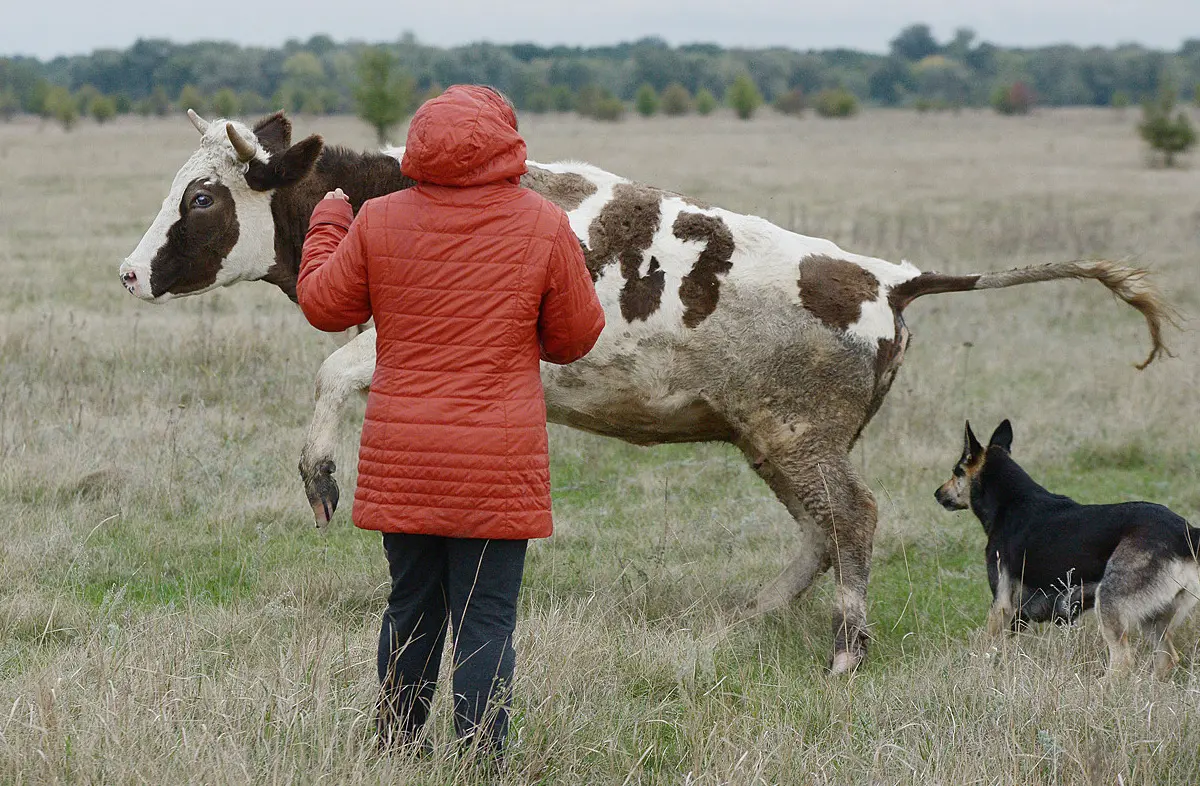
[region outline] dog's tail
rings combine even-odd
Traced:
[[[1150,354],[1137,368],[1144,369],[1161,354],[1171,355],[1163,340],[1165,325],[1178,326],[1179,315],[1147,279],[1149,270],[1125,266],[1106,260],[1082,260],[966,275],[953,275],[930,272],[923,273],[892,288],[889,296],[894,310],[898,313],[914,300],[922,296],[939,293],[1004,288],[1030,283],[1060,279],[1094,279],[1100,281],[1114,295],[1140,312],[1146,320],[1152,343]]]

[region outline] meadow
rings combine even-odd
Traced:
[[[988,605],[981,527],[971,515],[946,513],[932,499],[959,454],[964,417],[985,435],[1005,416],[1015,422],[1014,456],[1050,489],[1093,503],[1150,498],[1200,522],[1200,344],[1191,321],[1167,337],[1177,356],[1135,371],[1149,344],[1141,318],[1094,283],[1071,282],[925,298],[905,314],[915,337],[893,391],[853,452],[880,504],[869,604],[873,640],[867,664],[849,679],[828,678],[830,577],[783,612],[738,622],[738,609],[783,566],[795,543],[794,523],[730,446],[637,447],[551,426],[556,535],[532,546],[523,594],[509,784],[1173,784],[1200,783],[1200,624],[1191,620],[1177,636],[1183,663],[1166,683],[1143,675],[1102,687],[1105,656],[1095,620],[993,640],[982,629]],[[448,696],[438,694],[432,759],[379,758],[374,749],[375,643],[388,575],[378,536],[354,529],[344,508],[327,531],[316,531],[294,467],[311,410],[314,373],[331,346],[274,287],[253,283],[156,307],[137,302],[120,288],[116,267],[145,231],[197,137],[183,116],[63,130],[25,120],[0,125],[0,718],[0,783],[432,784],[477,782],[452,753]],[[1108,110],[1044,110],[1022,119],[971,111],[940,116],[877,110],[843,122],[779,117],[630,120],[615,126],[556,116],[522,118],[534,160],[579,159],[867,253],[952,273],[1099,256],[1152,266],[1158,284],[1185,314],[1200,314],[1200,172],[1147,169],[1132,115]],[[321,132],[328,142],[367,149],[372,133],[351,118],[297,118],[296,135]],[[361,404],[346,416],[338,473],[349,498]]]

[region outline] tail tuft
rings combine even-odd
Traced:
[[[1146,269],[1126,266],[1106,260],[1081,260],[969,275],[947,275],[935,273],[924,273],[895,287],[891,295],[893,306],[900,310],[917,297],[943,292],[1004,288],[1023,284],[1060,279],[1095,279],[1104,285],[1115,296],[1139,311],[1145,318],[1152,341],[1152,348],[1146,360],[1136,366],[1140,371],[1161,355],[1173,356],[1163,341],[1164,328],[1167,324],[1178,328],[1181,317],[1147,279],[1150,274]]]

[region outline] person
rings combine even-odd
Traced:
[[[305,316],[318,329],[337,332],[374,319],[377,357],[366,408],[352,516],[357,527],[381,531],[392,582],[378,642],[379,697],[377,723],[381,746],[430,744],[421,734],[435,690],[448,622],[453,634],[453,714],[460,742],[503,754],[515,660],[512,640],[528,539],[548,537],[552,531],[546,415],[539,360],[563,364],[582,358],[599,338],[605,320],[578,241],[562,209],[518,183],[526,168],[526,150],[512,105],[490,87],[458,85],[422,105],[411,122],[401,168],[417,185],[364,203],[356,216],[341,189],[330,192],[314,208],[303,250],[296,297]]]

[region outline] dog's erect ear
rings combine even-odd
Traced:
[[[989,447],[994,446],[1002,448],[1006,452],[1011,453],[1011,448],[1013,437],[1011,422],[1006,418],[996,429],[989,440]]]
[[[323,140],[319,135],[313,135],[293,145],[281,153],[272,155],[266,165],[255,159],[251,161],[245,177],[251,188],[258,191],[267,191],[291,185],[308,175],[323,151]]]
[[[968,461],[979,455],[983,452],[983,448],[975,436],[968,420],[965,425],[962,461]]]

